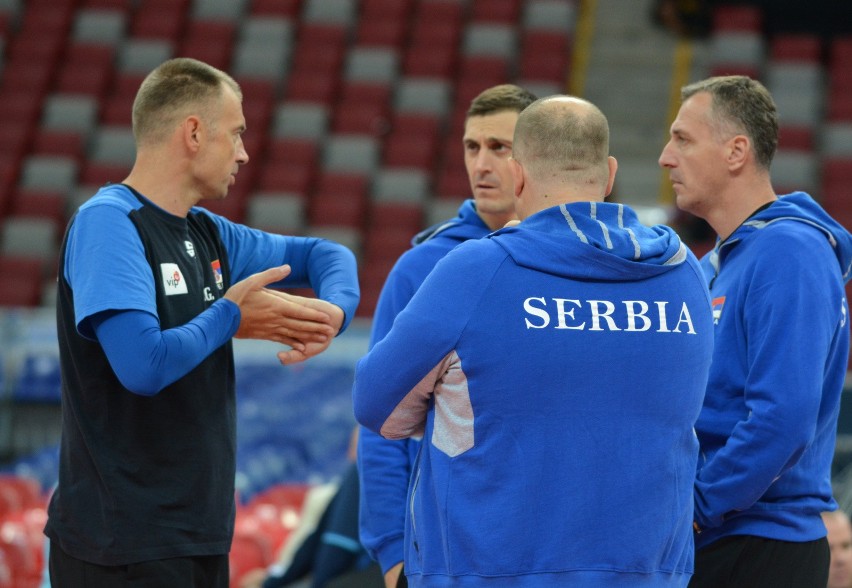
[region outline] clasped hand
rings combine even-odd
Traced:
[[[255,274],[235,284],[226,292],[225,297],[239,305],[242,319],[235,337],[267,340],[287,345],[292,349],[277,353],[280,362],[286,365],[303,361],[324,351],[341,328],[344,317],[342,309],[326,301],[289,294],[267,288],[268,284],[280,281],[290,273],[290,266],[284,265]]]

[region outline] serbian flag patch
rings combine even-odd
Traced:
[[[211,262],[211,267],[215,278],[215,282],[218,289],[223,290],[223,278],[220,261],[218,259]]]
[[[723,308],[725,301],[725,296],[721,296],[712,299],[712,311],[714,320],[714,324],[718,324],[721,317]]]

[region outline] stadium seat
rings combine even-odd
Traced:
[[[80,133],[73,131],[65,131],[40,128],[36,130],[33,140],[31,151],[32,155],[53,155],[70,157],[79,163],[81,162],[85,152],[84,136]]]
[[[826,121],[823,125],[820,137],[820,152],[825,157],[843,157],[852,158],[852,122],[842,122]]]
[[[50,155],[30,155],[23,160],[19,185],[26,189],[60,191],[67,191],[75,185],[79,169],[79,163],[70,157]]]
[[[68,219],[68,191],[43,191],[19,189],[14,192],[10,207],[10,214],[16,218],[43,218],[53,221],[57,227],[64,228]]]
[[[424,228],[424,205],[416,202],[402,201],[392,201],[382,202],[372,201],[369,208],[368,225],[368,231],[378,227],[397,227],[403,230],[412,237]]]
[[[783,194],[798,190],[805,191],[813,195],[819,195],[821,188],[819,162],[817,154],[813,152],[804,152],[778,149],[772,163],[772,181],[777,193]]]
[[[323,226],[344,227],[354,229],[360,234],[368,208],[368,180],[366,176],[346,173],[331,173],[327,172],[320,175],[316,188],[309,201],[309,225],[316,226]]]
[[[393,266],[397,259],[411,247],[411,239],[416,233],[409,232],[405,227],[390,226],[372,227],[365,235],[364,249],[363,256],[365,265],[376,264],[386,268]]]
[[[301,8],[302,0],[251,0],[249,9],[250,15],[261,16],[269,16],[293,18],[294,19],[298,18]]]
[[[304,139],[281,137],[270,137],[266,150],[264,163],[290,163],[315,168],[317,164],[319,156],[319,146],[315,141]]]
[[[132,107],[135,100],[135,94],[131,94],[119,92],[116,92],[106,98],[102,103],[99,121],[101,125],[108,127],[130,127],[132,124]]]
[[[359,21],[356,36],[357,43],[361,46],[368,46],[394,48],[400,50],[404,45],[408,29],[407,19],[398,15],[390,14],[382,14],[370,15],[364,14]]]
[[[763,65],[766,59],[765,52],[765,41],[762,35],[757,32],[732,30],[734,31],[723,30],[712,34],[709,42],[710,48],[709,62],[712,67],[731,66],[747,67],[758,71]]]
[[[357,0],[303,0],[303,7],[302,18],[304,22],[311,24],[329,24],[348,28],[357,20]]]
[[[779,124],[806,126],[815,129],[823,118],[822,110],[825,97],[825,75],[822,67],[819,63],[801,62],[771,61],[765,65],[765,84],[772,94],[778,110]]]
[[[249,195],[246,204],[245,223],[253,227],[272,232],[284,234],[302,234],[306,221],[306,198],[302,194],[291,192],[258,192]]]
[[[332,134],[327,137],[321,157],[321,167],[327,171],[345,173],[362,174],[368,177],[377,169],[380,158],[380,142],[375,138],[368,135],[338,134]]]
[[[284,95],[287,101],[316,103],[330,108],[337,98],[339,84],[340,82],[338,74],[334,72],[319,71],[306,67],[291,70],[288,76]]]
[[[187,19],[187,11],[188,2],[158,0],[153,2],[149,0],[140,4],[134,13],[130,25],[130,37],[140,39],[152,39],[168,41],[177,45],[184,31],[184,27]]]
[[[762,32],[763,22],[763,13],[761,8],[755,4],[720,4],[713,7],[712,20],[712,30],[716,32],[725,31],[744,31],[758,33]]]
[[[0,224],[0,254],[24,257],[31,257],[47,261],[53,261],[58,251],[58,241],[61,229],[52,219],[31,217],[19,217],[7,215]]]
[[[40,258],[19,254],[0,254],[0,306],[19,306],[34,307],[40,303],[41,286],[47,267],[52,266]],[[0,485],[18,485],[17,481],[3,477]],[[24,509],[29,506],[29,500],[18,500]],[[26,495],[34,497],[36,495],[29,490]],[[22,491],[19,487],[18,492]]]
[[[531,30],[523,33],[521,44],[521,52],[518,67],[518,78],[525,80],[543,80],[564,84],[567,78],[571,57],[571,46],[569,36],[563,32],[552,32]]]
[[[128,16],[122,10],[92,8],[94,9],[81,9],[76,12],[71,37],[75,42],[101,44],[117,46],[124,40],[128,26],[127,20]]]
[[[408,78],[427,78],[450,79],[455,76],[458,57],[458,53],[455,43],[439,43],[421,42],[419,43],[412,43],[404,53],[402,68],[402,74]]]
[[[778,149],[785,150],[811,152],[815,149],[814,130],[810,127],[806,126],[784,125],[779,125],[779,132]]]
[[[380,17],[384,15],[402,20],[408,18],[412,13],[417,0],[361,0],[360,7],[362,18]]]
[[[776,62],[783,61],[820,63],[823,59],[823,51],[822,40],[817,34],[779,34],[770,39],[769,48],[769,59]]]
[[[451,89],[449,80],[440,79],[411,77],[405,76],[398,81],[396,93],[394,99],[394,110],[399,113],[429,114],[439,116],[445,116],[449,110],[451,99]]]
[[[518,0],[473,0],[470,10],[470,19],[475,22],[503,24],[513,26],[517,23],[521,15],[521,2]]]
[[[189,18],[186,24],[184,37],[178,45],[178,54],[202,60],[218,68],[226,70],[230,67],[237,28],[235,22]]]
[[[96,129],[93,136],[91,147],[88,154],[91,161],[109,165],[121,165],[129,168],[134,164],[136,153],[135,140],[130,126],[103,126]]]
[[[458,74],[459,82],[471,86],[477,86],[484,88],[509,82],[512,63],[507,59],[498,56],[469,55],[461,57]],[[463,103],[470,101],[462,99]],[[459,99],[457,94],[457,104]]]
[[[522,21],[522,28],[528,30],[544,30],[564,32],[574,30],[576,18],[576,3],[571,0],[527,0],[523,8]]]
[[[239,31],[238,40],[234,48],[231,71],[235,77],[258,78],[273,82],[277,89],[286,75],[294,43],[292,22],[282,17],[249,17],[242,22]]]
[[[348,82],[359,82],[383,84],[392,84],[396,81],[399,65],[399,52],[393,47],[380,47],[357,45],[348,50],[343,70],[343,78]]]
[[[174,57],[175,47],[171,41],[161,39],[127,38],[121,46],[119,51],[117,69],[122,72],[140,74],[146,74],[168,59]]]
[[[304,164],[284,161],[280,162],[266,161],[257,176],[255,188],[260,191],[283,191],[296,193],[306,197],[312,192],[317,172],[316,166],[302,165]]]
[[[243,15],[250,0],[193,0],[191,7],[191,18],[195,20],[207,20],[229,22],[238,22]]]
[[[55,93],[47,96],[44,103],[41,120],[41,128],[50,131],[63,131],[79,133],[82,137],[87,137],[93,130],[97,123],[99,104],[96,98],[90,95],[67,94]]]
[[[426,171],[407,168],[386,168],[377,171],[372,184],[371,198],[373,202],[396,202],[415,203],[421,206],[429,196],[429,175]]]
[[[488,56],[501,57],[507,60],[515,56],[518,50],[517,35],[514,27],[506,24],[471,22],[463,32],[462,54],[466,56]]]
[[[320,103],[291,101],[287,100],[277,106],[274,113],[271,132],[273,137],[280,138],[306,139],[316,141],[325,137],[329,124],[329,108]]]

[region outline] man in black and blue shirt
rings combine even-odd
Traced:
[[[354,255],[344,246],[320,239],[274,235],[239,225],[196,206],[203,199],[225,198],[241,166],[249,161],[241,138],[246,129],[239,87],[229,75],[196,60],[180,58],[165,62],[145,79],[133,105],[133,125],[138,157],[124,182],[106,186],[80,208],[70,224],[60,252],[57,316],[62,376],[63,419],[59,483],[51,501],[46,532],[51,541],[50,573],[53,586],[228,586],[228,558],[235,515],[234,488],[236,442],[233,337],[264,338],[290,347],[278,354],[282,364],[300,361],[322,352],[352,318],[359,298]],[[317,299],[288,295],[265,288],[269,285],[313,286]]]

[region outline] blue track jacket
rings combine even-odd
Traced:
[[[372,558],[379,562],[383,572],[403,560],[403,543],[407,493],[410,476],[420,443],[417,439],[388,440],[363,427],[359,436],[358,467],[361,485],[360,502],[360,539]],[[428,228],[415,236],[411,243],[415,246],[403,254],[394,266],[385,282],[374,314],[370,342],[370,348],[387,334],[400,311],[404,308],[437,262],[456,246],[469,239],[480,239],[492,231],[477,214],[473,199],[468,199],[461,205],[455,218]]]
[[[423,434],[423,441],[409,491],[405,540],[405,570],[411,586],[626,587],[687,586],[693,565],[692,492],[699,447],[693,429],[701,406],[712,352],[712,316],[708,292],[697,261],[669,227],[643,227],[628,206],[587,202],[553,207],[527,218],[522,224],[458,246],[439,262],[384,338],[358,363],[353,393],[356,419],[389,439]]]
[[[716,344],[704,406],[696,427],[702,449],[695,489],[696,522],[704,529],[695,537],[698,549],[727,535],[752,535],[788,541],[811,541],[827,535],[819,512],[836,508],[830,482],[840,398],[849,356],[848,306],[843,285],[849,279],[852,260],[852,236],[806,194],[798,192],[782,197],[744,222],[736,231],[701,260],[713,301]]]

